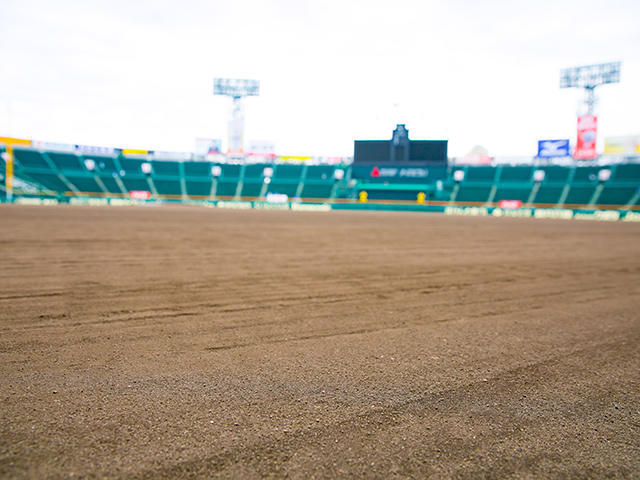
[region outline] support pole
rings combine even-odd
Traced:
[[[12,203],[13,199],[13,148],[10,144],[6,146],[5,165],[5,178],[6,198],[8,203]]]

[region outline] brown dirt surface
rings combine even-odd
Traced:
[[[0,477],[11,478],[447,478],[640,478],[640,224],[496,218],[464,218],[416,213],[229,211],[191,207],[48,207],[2,206],[0,281]]]

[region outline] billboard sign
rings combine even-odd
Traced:
[[[640,155],[640,135],[629,135],[625,136],[607,137],[605,139],[604,154]]]
[[[200,155],[219,154],[222,152],[222,140],[218,139],[204,138],[196,138],[195,143],[195,153]]]
[[[570,156],[570,144],[569,139],[558,139],[556,140],[542,140],[538,141],[538,152],[537,156],[540,158],[547,158],[566,157]]]
[[[577,138],[576,147],[574,153],[574,158],[579,159],[593,159],[597,157],[596,147],[597,131],[597,117],[592,115],[585,115],[578,117],[577,128]]]
[[[149,200],[151,197],[151,192],[149,191],[135,190],[129,192],[130,198],[134,200]]]
[[[433,167],[427,168],[408,165],[399,165],[382,164],[378,165],[354,165],[352,168],[352,178],[377,183],[382,183],[386,182],[393,183],[426,183],[447,177],[446,176],[446,167]]]
[[[524,203],[520,200],[500,200],[499,202],[499,206],[501,209],[510,210],[519,209],[522,207],[522,203]]]
[[[75,145],[75,151],[81,154],[111,156],[116,154],[116,150],[114,148],[106,147],[95,146],[83,145]]]
[[[31,143],[33,147],[40,150],[50,150],[64,152],[75,152],[75,145],[71,144],[58,143],[54,142],[40,141],[35,140]]]

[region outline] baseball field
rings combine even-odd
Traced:
[[[0,205],[0,477],[5,478],[461,478],[637,478],[640,474],[640,223],[456,217],[421,213],[232,211],[199,207],[48,207]]]

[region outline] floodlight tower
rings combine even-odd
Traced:
[[[560,83],[560,88],[580,88],[584,89],[585,95],[583,102],[587,109],[587,115],[593,115],[595,106],[597,99],[595,91],[596,87],[606,84],[615,83],[619,83],[621,62],[613,62],[601,64],[569,68],[561,70]]]
[[[597,130],[597,118],[594,113],[597,99],[595,89],[601,85],[620,82],[621,61],[608,63],[562,69],[560,79],[560,88],[580,88],[584,90],[584,97],[582,103],[586,108],[586,114],[578,113],[577,139],[573,157],[577,159],[592,159],[597,158],[596,146]]]
[[[231,97],[233,101],[232,113],[229,123],[229,136],[228,151],[231,153],[243,153],[244,129],[244,116],[242,99],[247,96],[259,96],[259,80],[216,78],[214,81],[214,87],[213,91],[214,95],[222,95]]]

